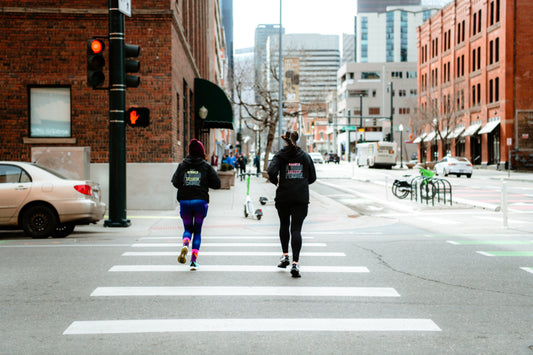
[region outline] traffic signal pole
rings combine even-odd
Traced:
[[[109,53],[109,70],[110,74],[109,85],[109,219],[105,220],[104,226],[109,227],[127,227],[131,225],[131,221],[126,218],[126,152],[125,129],[125,100],[126,92],[124,62],[124,46],[125,40],[124,27],[124,16],[119,10],[118,0],[109,0],[109,42],[110,46]]]

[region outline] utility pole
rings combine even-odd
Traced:
[[[127,227],[131,225],[131,221],[126,218],[126,169],[125,114],[125,99],[126,91],[124,61],[124,16],[119,10],[118,0],[109,0],[109,38],[110,48],[109,55],[110,59],[109,106],[109,219],[105,220],[104,226],[109,227]]]

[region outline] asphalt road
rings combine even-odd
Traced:
[[[17,232],[0,232],[1,306],[1,331],[0,354],[174,354],[178,353],[229,354],[531,354],[533,342],[533,232],[526,212],[511,213],[514,223],[507,228],[502,225],[501,212],[462,205],[429,207],[387,196],[384,185],[343,177],[346,167],[318,167],[320,179],[312,188],[310,211],[304,227],[304,245],[301,258],[302,278],[293,280],[287,272],[276,268],[280,252],[277,237],[277,217],[272,203],[262,206],[265,215],[261,221],[242,217],[242,187],[238,181],[232,190],[214,192],[202,239],[199,270],[194,272],[176,262],[181,227],[175,211],[131,211],[132,228],[104,229],[101,225],[81,227],[67,239],[30,240]],[[257,195],[272,196],[272,187],[256,178],[252,189]]]

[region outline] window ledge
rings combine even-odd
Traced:
[[[26,144],[75,144],[76,142],[76,138],[49,138],[51,137],[45,138],[37,138],[23,137],[23,143]]]

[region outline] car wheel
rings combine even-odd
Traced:
[[[54,238],[64,238],[71,234],[74,230],[75,226],[75,224],[71,223],[58,224],[55,230],[52,234],[53,239]]]
[[[40,239],[49,237],[54,231],[57,225],[57,218],[55,213],[52,208],[44,205],[34,205],[36,206],[31,206],[25,210],[21,220],[21,225],[26,234],[35,239]]]
[[[471,178],[472,174],[467,174],[467,176],[466,174],[467,178]]]
[[[449,174],[450,173],[445,170],[443,170],[443,173],[446,178]]]

